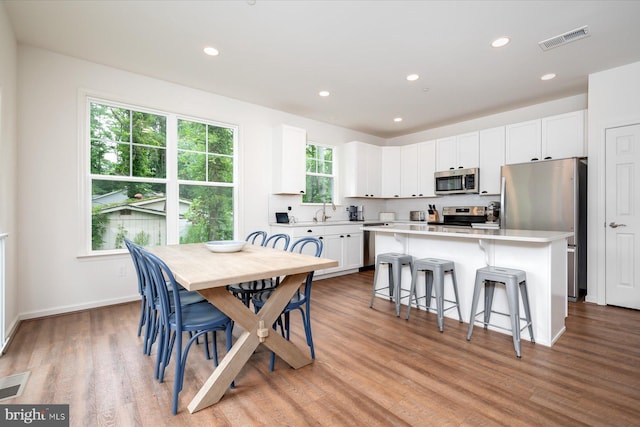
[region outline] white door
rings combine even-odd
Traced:
[[[640,309],[640,272],[637,267],[640,266],[640,124],[622,127],[607,129],[606,134],[606,297],[607,304],[636,309]]]

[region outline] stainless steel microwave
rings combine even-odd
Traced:
[[[439,172],[435,172],[435,194],[439,195],[450,194],[460,194],[479,193],[479,168],[470,168],[468,169],[457,169]]]

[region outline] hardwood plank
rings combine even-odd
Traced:
[[[171,415],[174,362],[169,365],[163,384],[153,380],[155,349],[151,357],[141,354],[142,339],[136,336],[139,307],[138,302],[22,322],[6,354],[0,358],[0,377],[30,370],[32,372],[23,396],[2,403],[70,403],[71,425],[211,426],[292,425],[446,426],[543,425],[565,426],[638,425],[640,411],[640,311],[570,302],[567,331],[552,348],[522,342],[522,360],[515,357],[510,336],[476,327],[471,342],[466,341],[467,324],[446,318],[444,333],[439,333],[435,314],[413,309],[410,321],[396,317],[394,304],[378,299],[373,310],[368,308],[373,272],[364,272],[315,282],[312,294],[312,322],[316,355],[315,363],[296,370],[277,357],[275,372],[268,372],[269,350],[260,345],[236,378],[236,389],[228,391],[216,405],[190,415],[187,405],[212,372],[212,361],[206,359],[201,344],[190,351],[177,417]],[[292,342],[308,352],[299,315],[292,313]],[[218,334],[218,346],[221,359],[225,353],[224,334]]]

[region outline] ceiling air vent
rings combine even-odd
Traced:
[[[587,25],[582,27],[578,28],[540,42],[538,43],[543,52],[560,46],[568,43],[590,36]]]

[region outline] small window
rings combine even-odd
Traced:
[[[309,141],[306,146],[306,192],[303,196],[303,203],[332,203],[334,194],[334,150],[332,147],[320,145]]]

